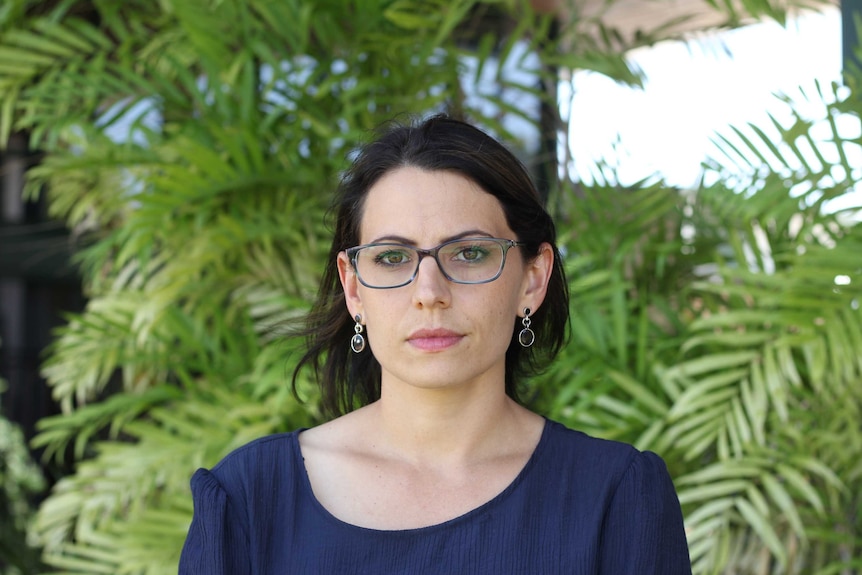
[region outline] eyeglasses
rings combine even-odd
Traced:
[[[429,256],[434,258],[443,275],[450,281],[461,284],[480,284],[494,281],[501,275],[508,250],[513,247],[526,245],[512,240],[493,238],[465,238],[445,242],[432,249],[421,249],[397,243],[373,243],[347,249],[346,253],[363,285],[370,288],[383,289],[402,287],[412,282],[416,277],[422,258]]]

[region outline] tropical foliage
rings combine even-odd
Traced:
[[[34,497],[44,489],[45,480],[38,466],[33,460],[24,441],[24,435],[19,427],[0,415],[0,575],[15,575],[36,572],[39,565],[38,551],[27,545],[26,532],[28,524],[34,517]],[[0,395],[5,389],[5,383],[0,379]]]
[[[862,429],[858,424],[862,402],[862,250],[861,210],[834,205],[859,186],[859,95],[849,90],[816,86],[788,101],[788,118],[767,127],[747,126],[716,138],[722,156],[708,163],[699,189],[684,192],[646,181],[628,190],[614,185],[613,171],[596,169],[597,183],[566,197],[566,239],[572,283],[574,342],[543,384],[544,409],[570,425],[662,453],[675,479],[685,516],[695,573],[856,573],[862,566],[862,525],[859,520]],[[802,117],[798,109],[816,109],[812,103],[824,104],[823,117]]]
[[[660,38],[646,32],[629,41],[594,17],[575,18],[554,35],[550,19],[517,2],[338,0],[212,0],[42,3],[16,0],[0,13],[0,142],[13,130],[26,130],[46,159],[28,174],[28,193],[48,193],[53,215],[65,221],[81,241],[80,266],[90,304],[60,331],[43,369],[64,414],[43,421],[37,444],[55,456],[71,450],[78,464],[42,504],[33,533],[45,550],[44,560],[62,573],[173,573],[190,516],[189,476],[253,437],[319,422],[311,382],[300,381],[300,403],[287,387],[295,343],[276,328],[304,311],[315,288],[327,246],[326,209],[330,190],[355,143],[391,116],[445,109],[465,112],[519,148],[528,145],[510,130],[512,117],[535,127],[539,118],[523,102],[557,104],[538,84],[557,68],[594,70],[628,83],[639,82],[624,60],[625,50]],[[708,165],[701,189],[682,192],[652,180],[624,190],[602,165],[595,186],[561,180],[551,201],[560,223],[572,285],[573,341],[553,369],[531,385],[537,408],[587,432],[629,441],[662,454],[678,483],[697,573],[827,573],[859,567],[859,469],[860,342],[860,229],[822,206],[852,189],[857,141],[831,124],[798,117],[765,133],[752,126],[722,140],[727,156]],[[860,115],[853,91],[814,94],[829,104],[827,119]],[[750,12],[784,17],[772,3],[750,1]]]

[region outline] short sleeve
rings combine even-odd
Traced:
[[[679,501],[663,460],[654,453],[645,452],[636,454],[626,471],[614,495],[606,515],[601,538],[601,575],[691,575],[691,566]]]
[[[229,497],[223,487],[212,473],[204,469],[200,469],[192,476],[191,485],[194,507],[194,516],[182,552],[179,564],[179,575],[234,575],[249,573],[248,550],[248,541],[242,525],[233,514]]]

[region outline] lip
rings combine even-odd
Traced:
[[[445,350],[459,343],[464,336],[457,332],[442,328],[435,328],[431,329],[421,329],[411,333],[407,340],[410,345],[423,351],[433,352]]]

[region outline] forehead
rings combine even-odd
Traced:
[[[458,173],[449,171],[429,171],[414,167],[402,167],[387,173],[370,188],[364,202],[360,231],[360,243],[368,243],[383,238],[400,237],[422,246],[438,243],[469,231],[479,232],[497,237],[513,238],[513,233],[508,226],[502,206],[497,198],[485,191],[470,179]]]

